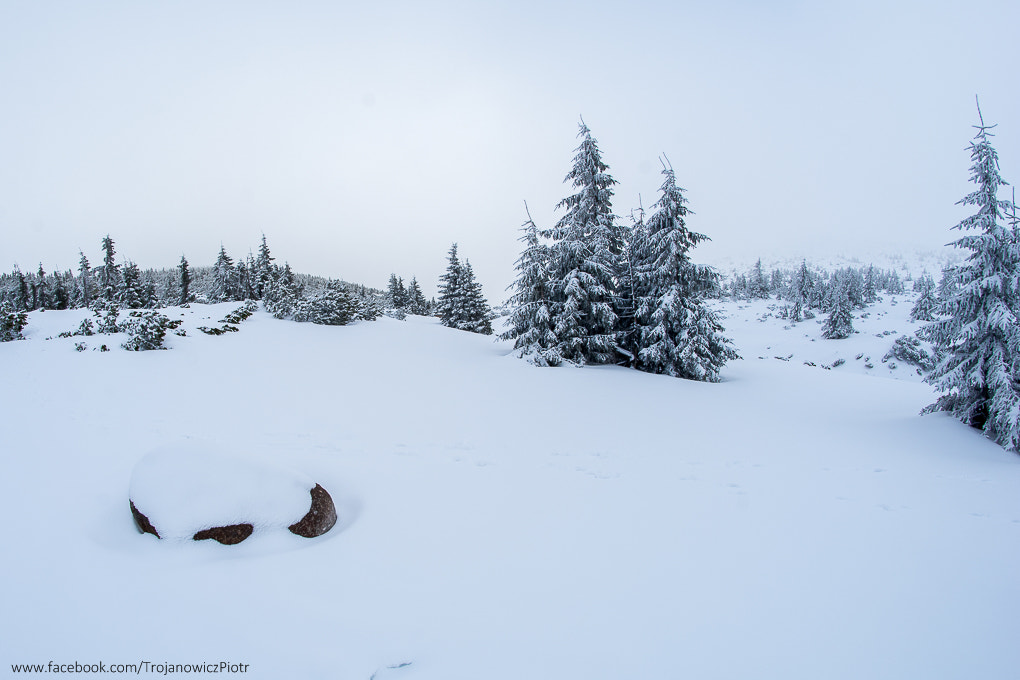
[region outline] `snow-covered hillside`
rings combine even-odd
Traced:
[[[45,339],[76,328],[87,311],[32,313],[24,341],[0,344],[4,388],[0,393],[2,545],[0,668],[37,663],[246,663],[249,677],[403,680],[698,678],[854,679],[1015,678],[1020,664],[1020,459],[945,415],[917,416],[934,396],[909,365],[893,369],[880,361],[897,334],[909,333],[910,295],[873,307],[848,340],[822,340],[820,318],[789,326],[765,302],[725,304],[724,323],[743,359],[726,365],[721,384],[695,383],[613,367],[539,369],[513,357],[509,345],[417,317],[333,327],[279,321],[259,311],[233,333],[209,337],[194,329],[213,325],[237,304],[168,310],[188,335],[168,335],[169,351],[126,352],[115,337]],[[314,540],[268,531],[236,545],[158,540],[135,530],[127,501],[133,467],[149,450],[171,447],[267,457],[323,485],[332,494],[340,520],[332,531]]]

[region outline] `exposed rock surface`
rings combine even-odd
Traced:
[[[230,526],[216,527],[199,531],[193,537],[193,541],[206,540],[211,539],[225,545],[233,545],[241,542],[248,538],[253,532],[254,528],[251,524],[244,523]]]
[[[334,504],[330,495],[322,486],[317,483],[310,493],[312,499],[310,511],[298,522],[287,528],[293,533],[308,538],[317,537],[329,531],[336,524],[337,516]]]

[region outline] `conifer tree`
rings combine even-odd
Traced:
[[[178,267],[179,275],[178,279],[180,292],[178,300],[178,305],[184,305],[189,303],[190,299],[190,286],[192,279],[188,263],[185,256],[182,255],[180,263]]]
[[[992,126],[986,126],[978,108],[980,126],[970,146],[972,163],[970,180],[977,185],[976,190],[964,197],[958,204],[976,206],[977,212],[953,227],[967,233],[951,245],[971,251],[965,263],[954,271],[958,289],[945,303],[943,311],[948,315],[931,323],[925,334],[934,339],[941,356],[935,368],[926,378],[942,395],[923,412],[946,411],[1008,449],[1017,450],[1020,445],[1020,386],[1016,377],[1020,364],[1020,324],[1017,317],[1020,295],[1017,282],[1020,248],[1015,234],[1001,222],[1014,208],[1010,202],[998,200],[999,187],[1006,184],[999,175],[998,156],[990,141]]]
[[[417,282],[416,277],[412,277],[411,281],[407,288],[407,312],[416,315],[428,315],[428,303],[424,296],[419,283]]]
[[[287,262],[283,268],[277,268],[264,291],[263,303],[267,312],[280,319],[291,318],[298,304],[301,294],[294,275]]]
[[[34,303],[35,308],[39,308],[46,309],[50,308],[50,303],[49,296],[46,284],[46,274],[40,262],[37,274],[37,283],[35,286],[36,293]]]
[[[27,281],[24,275],[19,268],[15,265],[15,277],[17,280],[17,284],[15,292],[15,311],[24,311],[28,310],[31,303],[29,290]]]
[[[119,268],[115,262],[115,243],[108,233],[102,240],[102,246],[104,253],[104,263],[102,268],[101,281],[101,289],[100,293],[103,299],[110,303],[116,299],[121,277]]]
[[[954,266],[947,264],[943,269],[937,291],[937,296],[941,304],[945,304],[954,297],[959,287],[957,279],[957,271]]]
[[[272,264],[274,259],[271,254],[266,242],[265,234],[263,232],[259,251],[254,263],[254,268],[252,272],[255,292],[257,299],[261,299],[265,289],[273,277],[275,266]]]
[[[647,221],[647,242],[636,256],[639,297],[637,319],[641,329],[639,357],[639,368],[649,372],[667,374],[678,378],[715,382],[720,379],[720,370],[727,360],[737,357],[714,314],[705,304],[704,295],[715,287],[718,276],[711,267],[692,264],[688,251],[708,237],[692,231],[686,225],[686,218],[689,213],[682,190],[676,183],[672,167],[664,163],[663,173],[665,179],[660,189],[660,200],[651,207],[658,208]]]
[[[4,342],[23,339],[22,331],[28,323],[28,319],[27,312],[23,309],[17,309],[8,302],[4,301],[0,303],[0,342]]]
[[[388,286],[388,292],[394,309],[403,310],[408,304],[408,295],[402,279],[395,274],[391,274]]]
[[[494,317],[482,293],[480,284],[474,278],[473,271],[469,262],[460,263],[457,253],[457,244],[454,242],[449,253],[449,261],[447,270],[440,280],[438,309],[442,324],[449,327],[484,334],[492,334],[491,322]]]
[[[761,259],[759,257],[751,273],[748,283],[748,297],[751,299],[767,299],[769,296],[769,288],[763,271]]]
[[[833,279],[832,285],[834,289],[831,310],[828,317],[823,325],[822,336],[828,339],[844,339],[855,333],[852,322],[853,318],[851,313],[852,303],[849,297],[849,290],[852,277],[847,275]]]
[[[50,302],[52,309],[59,310],[64,310],[69,308],[71,302],[69,293],[65,284],[63,275],[56,272],[53,276],[53,283],[52,292],[50,298]]]
[[[879,301],[877,287],[875,270],[873,265],[870,264],[864,282],[864,304],[872,304]]]
[[[133,262],[128,261],[124,266],[122,272],[122,280],[120,290],[118,291],[117,300],[123,308],[132,309],[137,309],[144,306],[143,301],[141,277],[141,273],[137,265]]]
[[[80,251],[79,271],[79,275],[81,295],[80,299],[82,307],[88,307],[90,304],[92,292],[90,284],[91,275],[90,265],[88,260],[84,253]]]
[[[792,306],[788,313],[788,318],[794,322],[798,322],[802,320],[805,307],[807,306],[813,284],[811,275],[806,265],[806,260],[802,260],[802,264],[794,278],[791,287]]]
[[[930,322],[934,320],[939,308],[939,303],[935,293],[935,284],[932,278],[926,272],[918,279],[919,289],[919,296],[911,310],[910,319],[916,321],[925,321]]]
[[[458,257],[457,244],[453,243],[448,254],[448,264],[446,272],[440,278],[440,283],[438,288],[439,296],[436,309],[442,325],[459,329],[460,316],[463,305],[463,271]]]
[[[524,249],[516,264],[517,278],[511,286],[515,291],[508,301],[511,308],[507,330],[500,337],[504,340],[514,340],[514,349],[522,356],[530,356],[532,362],[540,366],[558,366],[562,360],[558,353],[558,342],[550,309],[552,296],[549,266],[550,253],[548,247],[541,242],[538,229],[528,211],[528,218],[522,227],[523,235],[518,239],[524,243]]]
[[[494,316],[482,292],[481,284],[475,279],[470,261],[465,260],[462,273],[463,301],[464,308],[462,314],[461,329],[485,335],[491,335],[493,331],[491,323]]]
[[[596,141],[582,119],[578,135],[582,140],[574,159],[574,164],[564,181],[569,181],[578,192],[560,201],[557,207],[567,210],[550,232],[553,241],[550,255],[554,328],[559,342],[559,356],[577,364],[600,364],[612,362],[614,354],[615,328],[617,320],[613,307],[619,258],[624,246],[624,238],[612,209],[613,186],[617,183],[609,174]]]
[[[213,268],[213,277],[212,288],[210,292],[210,299],[217,301],[226,301],[236,299],[236,273],[232,258],[228,256],[222,243],[221,249]]]

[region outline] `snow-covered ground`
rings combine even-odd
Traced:
[[[854,679],[1015,678],[1020,665],[1020,460],[949,417],[917,415],[934,396],[909,365],[892,369],[880,360],[898,334],[908,333],[911,296],[887,297],[846,341],[822,340],[820,318],[789,326],[764,302],[727,304],[725,325],[743,359],[726,366],[722,384],[693,383],[614,367],[539,369],[513,357],[508,345],[416,317],[331,328],[276,320],[259,311],[236,332],[214,337],[197,332],[239,305],[198,306],[169,312],[184,321],[187,337],[168,336],[169,351],[126,352],[117,337],[46,338],[77,327],[85,311],[33,313],[25,341],[2,344],[0,534],[4,552],[0,596],[0,670],[27,663],[247,663],[249,677],[403,680],[694,678]],[[171,447],[267,457],[330,490],[340,518],[334,530],[316,539],[265,531],[236,546],[158,539],[137,532],[127,505],[132,470],[148,451]]]

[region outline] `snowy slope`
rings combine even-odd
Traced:
[[[33,313],[28,341],[0,344],[0,429],[3,433],[0,669],[19,663],[245,662],[254,678],[433,679],[608,678],[1014,678],[1020,663],[1020,460],[947,417],[916,415],[933,397],[928,387],[904,370],[865,369],[851,358],[866,344],[873,356],[892,342],[882,331],[908,332],[902,302],[887,301],[865,332],[844,341],[823,341],[813,320],[786,330],[763,303],[726,306],[726,327],[744,359],[727,365],[720,385],[698,384],[611,367],[538,369],[512,357],[508,345],[416,317],[333,328],[279,321],[259,312],[232,334],[213,337],[194,332],[238,305],[175,309],[189,331],[164,352],[93,351],[75,352],[73,339],[43,339],[76,327],[84,312]],[[272,532],[235,545],[160,541],[136,531],[127,507],[131,470],[148,450],[177,444],[272,458],[329,489],[340,517],[334,530],[314,540]],[[842,353],[851,360],[834,370],[811,367]]]

